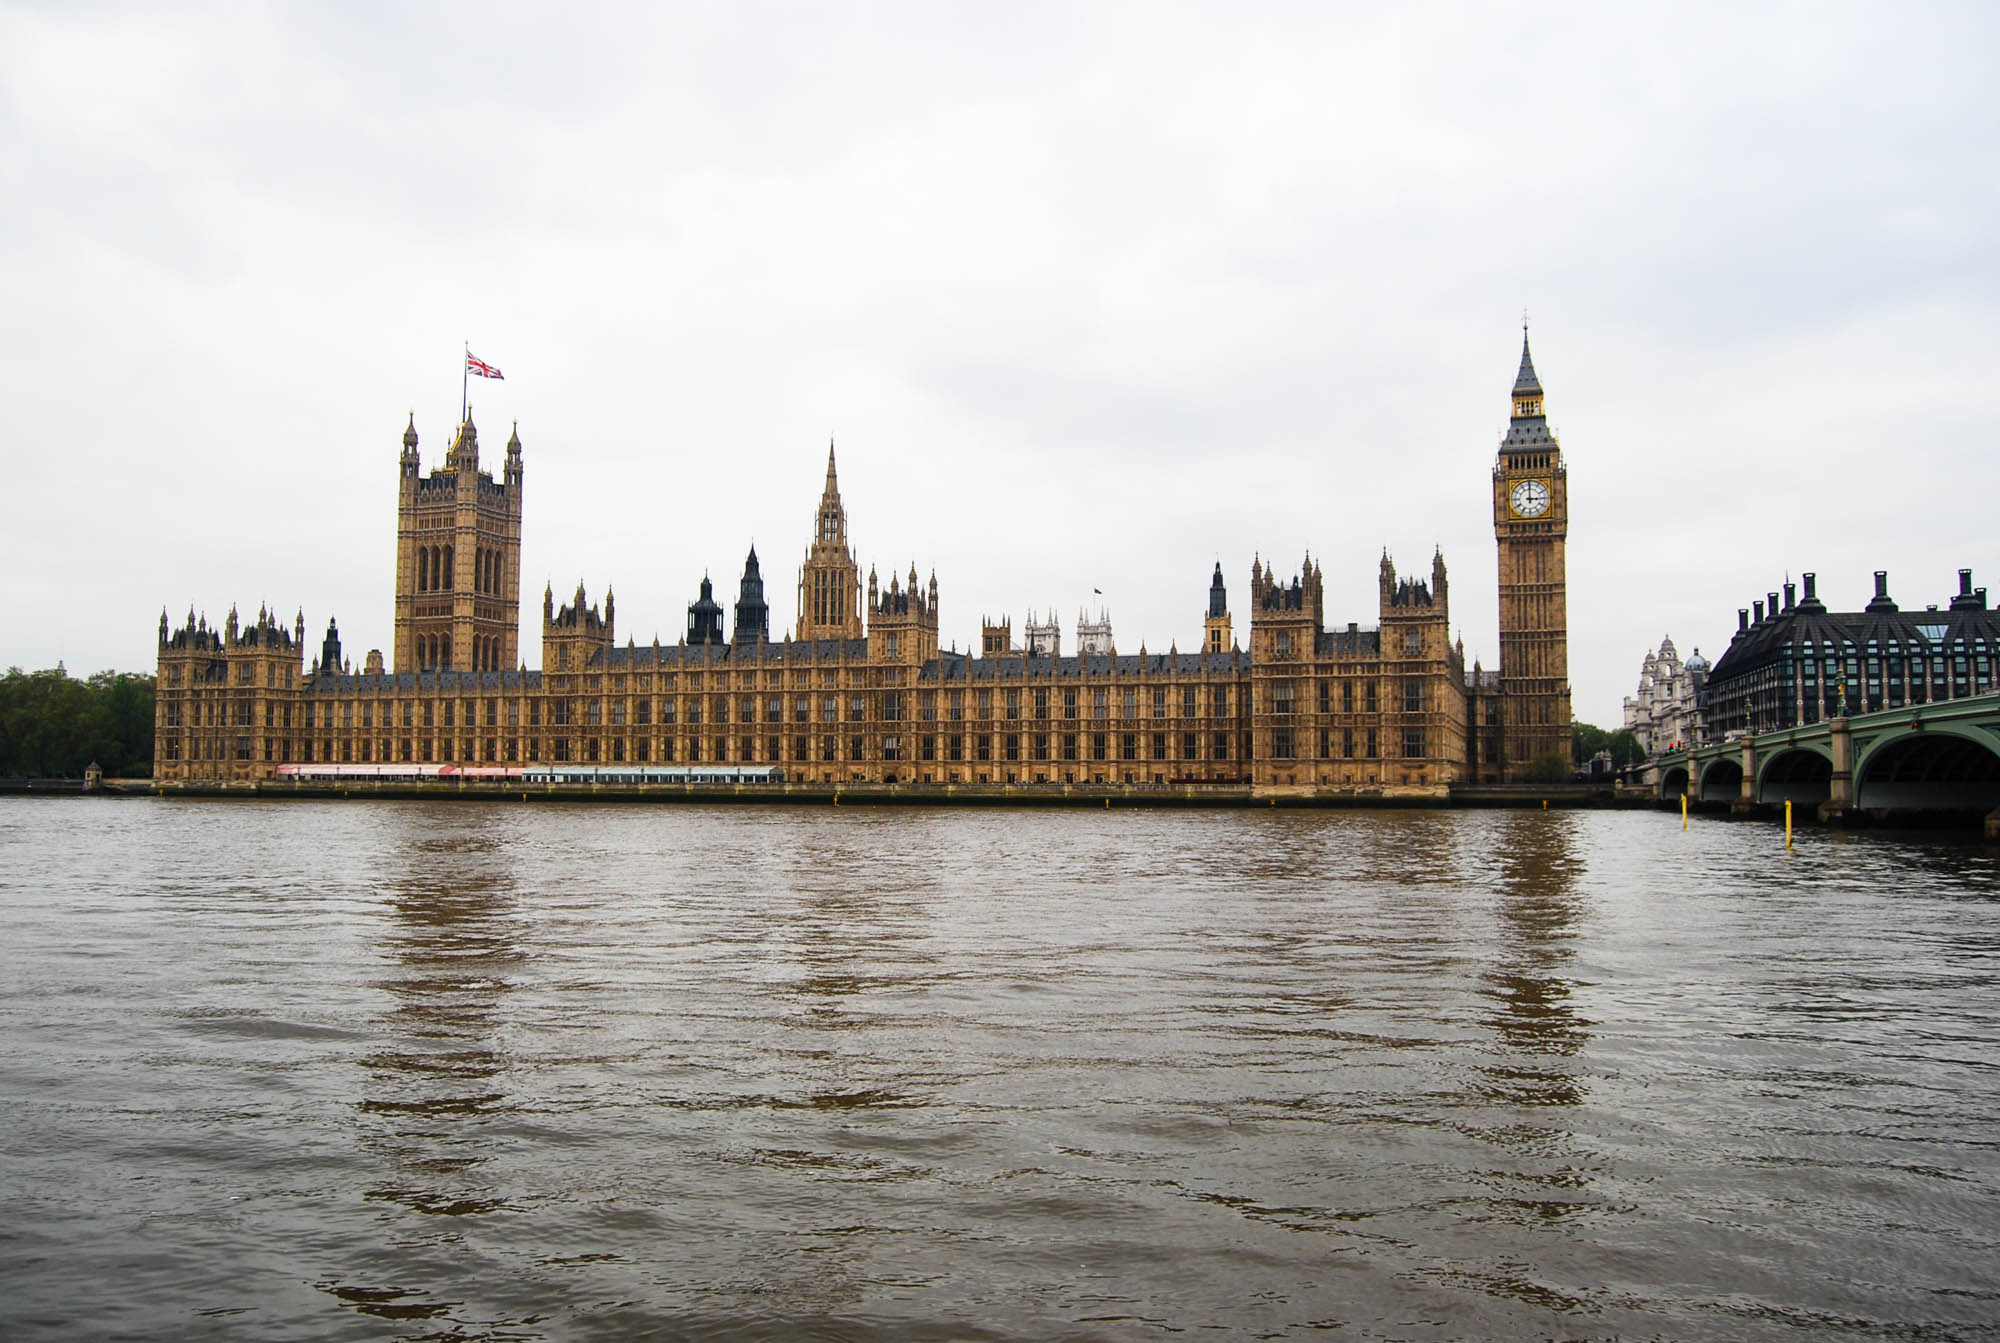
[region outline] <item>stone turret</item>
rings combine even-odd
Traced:
[[[937,655],[938,641],[937,591],[934,574],[928,590],[920,588],[916,566],[912,562],[906,581],[893,575],[887,592],[881,591],[871,570],[870,584],[870,613],[867,633],[871,658],[917,664]]]
[[[768,606],[764,598],[764,586],[754,544],[749,551],[739,588],[739,596],[735,606],[735,622],[732,642],[738,645],[768,643],[770,638]]]
[[[420,470],[420,459],[418,451],[419,436],[414,426],[414,412],[412,412],[402,440],[403,448],[400,459],[400,473],[403,478],[413,481],[418,477]]]
[[[1037,622],[1034,610],[1030,608],[1027,613],[1024,629],[1027,651],[1031,656],[1053,658],[1060,656],[1060,628],[1052,610],[1045,620]]]
[[[1234,646],[1233,630],[1222,569],[1219,560],[1215,564],[1209,590],[1207,611],[1204,622],[1204,649],[1210,653],[1219,653]]]
[[[571,603],[553,610],[552,595],[546,595],[543,628],[543,666],[545,672],[578,672],[605,659],[614,643],[615,631],[612,599],[608,590],[603,614],[588,603],[584,585],[580,580]]]
[[[724,610],[714,599],[711,579],[705,574],[700,584],[698,600],[688,607],[688,627],[686,642],[691,645],[721,645],[724,641],[723,632]]]
[[[336,672],[342,666],[342,648],[336,621],[330,618],[320,657],[320,668],[329,673]]]
[[[1110,655],[1115,652],[1115,642],[1111,621],[1107,610],[1101,607],[1095,619],[1090,619],[1084,611],[1079,610],[1077,625],[1077,652],[1079,656]]]

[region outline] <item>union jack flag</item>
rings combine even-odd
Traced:
[[[486,378],[496,380],[504,380],[503,375],[499,369],[472,355],[468,351],[466,368],[469,373]]]

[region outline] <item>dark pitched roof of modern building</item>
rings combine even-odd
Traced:
[[[1754,620],[1747,611],[1740,614],[1740,625],[1730,645],[1709,672],[1709,691],[1720,692],[1733,680],[1761,669],[1787,653],[1795,655],[1860,652],[1926,656],[1983,642],[1988,650],[2000,650],[2000,613],[1986,608],[1984,589],[1972,590],[1970,570],[1961,571],[1961,591],[1948,607],[1905,612],[1888,596],[1886,572],[1876,574],[1876,594],[1862,612],[1830,613],[1816,595],[1816,575],[1804,574],[1804,597],[1793,602],[1789,583],[1784,604]]]

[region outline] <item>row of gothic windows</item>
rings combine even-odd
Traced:
[[[451,544],[420,546],[417,551],[417,592],[451,591],[455,582],[455,549]],[[503,596],[502,571],[504,561],[503,552],[498,548],[480,547],[474,551],[474,591],[480,595]]]

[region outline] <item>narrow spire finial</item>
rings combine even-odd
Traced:
[[[1523,345],[1520,365],[1513,393],[1516,398],[1531,396],[1539,399],[1542,389],[1533,365],[1528,334],[1528,325],[1524,309],[1523,330]],[[1539,407],[1533,413],[1540,414]]]

